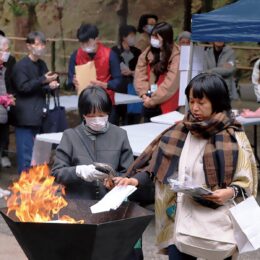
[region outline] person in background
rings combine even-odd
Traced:
[[[124,25],[119,28],[119,38],[118,45],[111,48],[117,54],[120,61],[120,65],[121,73],[123,77],[122,84],[120,88],[120,92],[125,93],[132,94],[136,94],[133,85],[133,81],[134,73],[138,58],[141,52],[138,48],[134,47],[136,40],[136,28],[131,25]],[[136,104],[126,105],[121,105],[116,107],[117,110],[119,110],[117,114],[123,118],[122,123],[125,124],[136,124],[140,122],[142,105],[140,102]],[[116,123],[118,126],[119,122]]]
[[[180,33],[178,37],[178,45],[181,46],[189,46],[191,41],[191,33],[187,31],[184,31]]]
[[[8,156],[9,138],[9,124],[10,120],[8,120],[8,114],[9,104],[14,105],[14,99],[12,95],[11,96],[12,91],[11,82],[11,75],[13,67],[16,62],[15,58],[10,55],[9,46],[10,44],[9,39],[2,35],[5,34],[0,31],[0,95],[5,96],[9,100],[8,104],[0,106],[0,156],[1,160],[0,163],[2,167],[11,167],[11,162]]]
[[[251,79],[252,79],[253,87],[254,85],[254,90],[256,97],[257,102],[260,103],[260,72],[259,74],[260,70],[260,59],[259,59],[255,62],[254,66]]]
[[[97,80],[91,82],[92,85],[99,86],[105,88],[109,95],[111,99],[113,106],[109,119],[110,123],[116,123],[117,118],[114,98],[115,94],[119,89],[122,82],[122,78],[120,68],[120,64],[117,54],[109,48],[105,46],[100,42],[98,38],[99,32],[98,28],[94,25],[90,24],[82,24],[79,28],[77,32],[77,37],[80,43],[80,47],[72,54],[69,61],[68,80],[68,84],[77,88],[78,84],[75,75],[75,66],[85,64],[90,61],[94,61],[97,76]]]
[[[139,32],[139,36],[137,41],[135,47],[141,50],[142,53],[150,44],[150,35],[154,26],[158,21],[158,17],[154,14],[143,14],[139,19],[137,30]]]
[[[213,42],[213,46],[209,48],[206,49],[204,59],[204,71],[207,72],[211,72],[216,73],[222,76],[225,80],[227,84],[229,90],[229,94],[231,99],[238,99],[238,95],[235,84],[234,77],[234,73],[236,68],[235,63],[235,54],[233,50],[230,46],[226,46],[224,42]]]
[[[241,113],[239,114],[243,117],[248,118],[252,117],[250,118],[259,118],[260,116],[260,108],[256,109],[258,110],[253,111],[249,109],[243,109]]]
[[[16,146],[18,169],[19,173],[29,168],[31,164],[32,152],[35,136],[36,134],[40,133],[42,122],[44,115],[44,109],[46,109],[46,105],[45,96],[47,92],[57,88],[59,85],[57,81],[58,75],[55,73],[49,71],[45,63],[41,58],[44,55],[46,46],[46,39],[44,34],[38,31],[29,33],[26,39],[26,43],[28,51],[28,55],[15,64],[12,74],[12,80],[13,94],[16,99],[16,106],[12,107],[10,111],[15,128]]]
[[[254,155],[251,146],[241,125],[234,116],[231,110],[231,103],[226,83],[218,74],[201,73],[191,80],[185,91],[189,106],[189,110],[183,120],[166,130],[151,143],[128,170],[127,174],[128,178],[117,177],[113,179],[115,185],[133,185],[139,187],[152,180],[155,182],[155,206],[156,240],[159,251],[169,256],[169,260],[191,260],[200,257],[204,259],[211,259],[203,255],[203,248],[208,250],[207,255],[217,251],[218,247],[212,245],[213,249],[209,248],[211,238],[215,239],[230,248],[224,252],[226,259],[231,259],[231,255],[236,251],[236,244],[233,234],[233,225],[227,211],[233,204],[232,199],[241,198],[243,193],[256,196],[258,179],[257,168]],[[191,179],[194,184],[212,190],[212,195],[203,195],[199,198],[175,192],[169,187],[169,177],[178,180]],[[185,251],[187,247],[183,246],[181,251],[175,244],[175,231],[181,228],[188,239],[192,242],[191,230],[195,237],[201,238],[197,243],[197,248],[190,254]],[[185,224],[180,216],[185,216]],[[212,229],[214,234],[208,235]],[[107,182],[106,187],[111,188]],[[207,225],[207,235],[205,229]],[[221,240],[224,236],[226,240]]]
[[[108,122],[108,117],[112,107],[112,102],[105,89],[97,86],[90,86],[82,91],[79,96],[78,107],[79,113],[83,120],[81,124],[73,128],[68,129],[64,131],[61,141],[57,148],[54,163],[52,169],[52,174],[55,178],[56,182],[65,185],[66,198],[75,198],[97,200],[101,199],[108,191],[103,184],[103,179],[108,178],[108,174],[96,169],[94,163],[101,163],[108,166],[114,170],[117,176],[122,176],[133,162],[133,154],[129,142],[126,131],[119,127]],[[132,255],[126,260],[132,260],[143,259],[136,256],[142,255],[141,249],[132,251]]]
[[[134,86],[138,94],[143,100],[143,111],[144,121],[146,122],[150,121],[150,118],[161,114],[176,110],[178,107],[179,85],[179,68],[180,54],[179,47],[173,42],[173,29],[171,25],[165,22],[157,23],[152,31],[150,45],[139,57],[135,72],[134,82]]]

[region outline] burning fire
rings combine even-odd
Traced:
[[[60,210],[68,205],[67,201],[61,196],[56,194],[61,191],[63,195],[65,194],[64,189],[61,185],[54,184],[54,177],[50,175],[50,171],[47,165],[36,166],[30,169],[29,172],[22,172],[20,177],[18,181],[13,183],[11,187],[12,194],[7,201],[8,210],[7,214],[9,214],[14,210],[16,215],[21,222],[46,222],[51,221],[53,216],[59,213]],[[70,223],[84,223],[83,220],[76,221],[76,220],[66,215],[59,217],[59,221]]]

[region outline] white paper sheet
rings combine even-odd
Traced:
[[[118,208],[126,199],[129,195],[130,195],[137,189],[136,187],[131,185],[126,185],[128,186],[117,186],[115,187],[109,192],[97,203],[90,207],[91,211],[93,214],[103,212],[108,211],[112,209],[114,210]]]

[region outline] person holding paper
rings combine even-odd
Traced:
[[[13,94],[16,99],[16,106],[11,107],[10,111],[15,127],[16,145],[18,168],[18,172],[28,169],[31,165],[32,151],[36,134],[40,133],[42,122],[45,111],[46,102],[45,97],[46,93],[54,89],[58,88],[59,84],[57,80],[58,76],[57,74],[49,71],[45,62],[40,58],[44,55],[46,46],[46,40],[45,35],[41,32],[30,32],[26,39],[26,44],[29,54],[15,64],[11,75],[12,81]]]
[[[135,72],[134,83],[135,88],[138,94],[143,100],[143,109],[144,121],[147,122],[151,120],[149,118],[176,110],[178,106],[179,86],[179,71],[180,51],[178,46],[173,42],[173,30],[171,25],[165,22],[162,22],[155,25],[152,31],[150,45],[139,57]]]
[[[79,97],[78,105],[79,113],[83,121],[80,125],[72,129],[67,129],[64,133],[61,141],[56,151],[55,161],[52,170],[53,175],[58,183],[64,184],[66,188],[66,196],[78,197],[86,199],[98,199],[103,197],[107,192],[102,183],[104,179],[108,177],[108,174],[100,172],[99,168],[95,167],[93,163],[104,163],[110,165],[119,176],[126,172],[133,161],[133,154],[127,136],[126,131],[108,122],[108,117],[112,107],[112,102],[104,88],[94,86],[90,86],[82,91]]]
[[[128,178],[114,178],[114,182],[118,185],[133,185],[139,187],[152,180],[155,182],[155,208],[157,243],[160,252],[168,255],[170,260],[189,259],[195,259],[199,257],[205,259],[230,259],[236,250],[236,242],[234,238],[232,223],[227,211],[233,205],[232,200],[241,197],[246,192],[248,196],[256,196],[258,179],[255,158],[249,142],[241,125],[234,116],[231,110],[231,104],[226,83],[222,77],[216,74],[208,73],[201,73],[191,80],[185,91],[189,106],[189,110],[182,121],[167,129],[151,143],[129,169],[127,173]],[[183,182],[187,176],[200,186],[211,190],[213,194],[194,198],[183,193],[177,193],[170,189],[169,178],[173,178]]]
[[[95,66],[96,72],[96,80],[92,80],[89,84],[102,87],[106,89],[111,99],[113,105],[115,104],[114,97],[115,92],[117,92],[121,85],[122,79],[120,68],[120,64],[119,60],[117,56],[112,50],[101,43],[98,38],[99,34],[99,30],[95,25],[91,24],[82,24],[79,28],[77,32],[77,37],[80,43],[80,47],[71,55],[69,63],[68,80],[68,84],[75,87],[77,90],[78,86],[77,75],[75,77],[75,66],[80,65],[86,64],[91,61],[93,61]],[[116,120],[116,112],[114,106],[110,115],[109,121],[113,124]]]

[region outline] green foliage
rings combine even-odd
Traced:
[[[45,0],[18,0],[20,1],[14,0],[10,0],[9,2],[8,0],[8,4],[10,8],[10,9],[14,15],[15,16],[22,16],[27,14],[26,9],[24,8],[25,6],[30,7],[34,7],[38,4],[42,3],[46,3],[49,1]]]
[[[26,12],[25,11],[18,1],[12,0],[8,2],[8,4],[10,8],[10,9],[14,15],[15,16],[21,16],[25,15]]]
[[[19,0],[18,2],[19,4],[30,5],[35,6],[40,3],[45,3],[48,1],[46,0]]]

